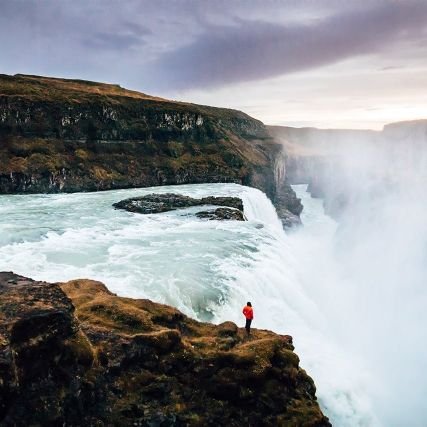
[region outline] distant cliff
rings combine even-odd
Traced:
[[[102,283],[86,280],[77,280],[62,284],[39,282],[9,273],[0,273],[0,424],[6,426],[141,426],[145,427],[214,426],[290,426],[327,427],[331,424],[322,413],[316,399],[314,382],[299,365],[298,356],[293,352],[292,337],[254,329],[251,340],[247,340],[244,329],[229,321],[217,326],[192,320],[174,308],[149,301],[116,297]]]
[[[239,111],[204,106],[167,100],[124,89],[119,86],[83,81],[20,75],[14,76],[0,75],[0,193],[74,192],[175,184],[217,182],[234,182],[259,188],[267,194],[286,215],[298,215],[301,208],[291,188],[279,179],[284,174],[279,167],[284,166],[282,147],[269,136],[263,123]]]
[[[312,196],[323,198],[327,212],[338,218],[345,209],[368,194],[374,195],[386,191],[416,171],[418,176],[422,170],[427,171],[427,120],[406,121],[385,125],[382,131],[369,130],[298,128],[275,126],[267,126],[269,134],[283,145],[286,155],[286,181],[292,184],[307,183]]]
[[[338,158],[373,144],[378,138],[380,132],[369,130],[331,129],[303,128],[297,128],[282,126],[268,126],[267,128],[270,135],[283,145],[286,155],[286,171],[288,180],[293,184],[303,183],[307,183],[315,180],[317,172],[319,173],[330,164],[338,161]]]

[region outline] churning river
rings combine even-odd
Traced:
[[[321,200],[311,198],[304,185],[293,186],[304,205],[302,217],[305,226],[290,233],[285,233],[271,203],[263,193],[255,189],[232,184],[202,184],[73,194],[0,196],[0,269],[47,281],[64,281],[77,278],[89,278],[102,281],[114,292],[122,296],[146,298],[175,306],[188,315],[203,321],[221,322],[227,320],[243,325],[242,307],[248,299],[253,303],[255,315],[253,327],[270,329],[279,333],[292,335],[302,365],[314,379],[322,408],[336,426],[368,426],[385,425],[374,410],[373,395],[382,393],[375,388],[378,382],[364,360],[363,353],[354,352],[346,339],[346,319],[337,320],[342,312],[334,311],[342,296],[336,286],[343,274],[334,254],[334,238],[338,225],[324,213]],[[209,196],[237,196],[243,198],[246,222],[200,220],[193,215],[200,207],[150,215],[141,215],[113,209],[111,204],[125,198],[154,193],[174,192],[194,197]]]

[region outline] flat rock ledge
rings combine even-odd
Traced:
[[[36,281],[5,271],[0,276],[0,426],[142,426],[146,427],[199,426],[298,426],[315,427],[331,426],[328,420],[322,413],[316,399],[314,382],[299,365],[290,336],[277,335],[270,331],[254,329],[251,339],[246,339],[244,329],[231,322],[215,325],[197,322],[171,307],[146,300],[117,297],[100,282],[82,279],[59,284]]]
[[[139,197],[129,198],[113,204],[113,207],[126,210],[130,212],[145,214],[150,214],[159,213],[197,206],[207,206],[205,205],[221,206],[221,208],[207,210],[196,213],[196,217],[212,220],[232,220],[245,221],[243,210],[243,203],[241,199],[236,197],[217,197],[211,196],[198,199],[178,194],[168,193],[164,194],[152,194]]]

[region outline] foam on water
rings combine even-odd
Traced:
[[[161,302],[173,304],[191,316],[207,319],[212,317],[211,308],[225,299],[228,291],[227,283],[233,278],[222,274],[222,263],[232,263],[236,270],[244,268],[254,252],[258,251],[258,237],[267,234],[268,224],[265,230],[258,229],[262,221],[257,219],[256,206],[251,206],[249,193],[256,191],[232,184],[222,184],[123,190],[109,192],[62,195],[0,196],[0,267],[39,279],[60,281],[80,277],[88,277],[104,281],[113,291],[121,295],[137,297],[146,296]],[[198,220],[193,214],[199,208],[193,208],[154,215],[140,215],[112,209],[111,204],[126,197],[148,194],[152,192],[163,193],[172,191],[197,197],[209,195],[240,195],[248,205],[246,212],[254,220],[243,223],[237,223]]]
[[[330,248],[337,224],[324,214],[321,202],[310,198],[303,186],[295,186],[299,196],[303,198],[305,227],[296,233],[286,235],[271,203],[265,195],[258,190],[233,184],[206,184],[64,195],[0,196],[0,270],[9,270],[41,280],[60,281],[84,277],[103,281],[112,291],[124,296],[142,297],[173,305],[189,315],[202,320],[242,322],[241,308],[247,300],[251,300],[255,310],[254,326],[293,335],[297,353],[301,356],[301,364],[315,379],[321,404],[336,426],[373,426],[377,424],[370,407],[367,387],[372,385],[369,374],[361,361],[340,346],[340,328],[331,324],[332,315],[324,310],[326,298],[337,298],[328,288],[328,283],[335,283],[339,268],[332,257]],[[194,197],[231,195],[243,197],[247,222],[200,221],[192,214],[197,208],[152,215],[140,215],[112,209],[112,203],[128,197],[153,193],[174,192]],[[310,271],[322,280],[314,280]]]

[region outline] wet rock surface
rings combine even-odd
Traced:
[[[61,284],[39,282],[9,273],[0,273],[0,425],[11,426],[45,425],[88,426],[272,426],[331,426],[317,404],[314,382],[299,365],[299,358],[293,351],[292,338],[267,331],[254,329],[251,339],[246,339],[244,329],[229,321],[217,326],[192,320],[174,308],[149,301],[116,297],[102,283],[88,280],[77,280]]]
[[[295,193],[292,188],[287,185],[284,182],[280,189],[277,193],[275,206],[278,215],[281,220],[282,224],[285,229],[296,227],[301,225],[300,215],[303,209],[303,206],[301,202],[301,199],[297,198]]]
[[[198,218],[212,220],[229,220],[244,221],[246,220],[242,211],[236,209],[228,208],[218,208],[214,210],[201,211],[195,214]]]
[[[218,206],[222,206],[221,208],[205,210],[195,214],[198,218],[213,220],[235,220],[244,221],[243,208],[243,203],[241,199],[236,197],[217,197],[211,196],[198,199],[178,194],[167,193],[165,194],[152,194],[139,197],[129,198],[113,204],[114,208],[121,209],[136,213],[149,214],[160,213],[197,206],[211,205]]]

